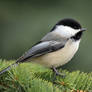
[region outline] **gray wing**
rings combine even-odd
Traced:
[[[65,43],[64,43],[57,41],[44,41],[46,42],[41,42],[37,44],[30,49],[29,50],[28,52],[27,52],[16,61],[19,62],[23,62],[29,59],[30,58],[34,57],[38,57],[47,53],[49,53],[57,50],[64,47]]]

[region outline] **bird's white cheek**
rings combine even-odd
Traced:
[[[65,38],[68,37],[72,36],[71,35],[70,31],[67,31],[65,28],[61,27],[56,27],[58,28],[54,31],[55,33],[60,35]]]
[[[57,26],[55,30],[54,31],[55,33],[61,35],[63,37],[68,38],[74,35],[79,31],[81,30],[77,30],[67,26]]]

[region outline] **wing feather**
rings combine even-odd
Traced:
[[[44,41],[46,42],[41,42],[37,44],[30,49],[28,50],[30,51],[28,51],[22,56],[16,61],[18,62],[23,62],[29,59],[30,58],[34,57],[38,57],[45,54],[52,52],[64,47],[65,44],[58,41]]]

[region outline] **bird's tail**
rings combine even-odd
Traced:
[[[12,64],[4,69],[0,71],[0,75],[11,69],[13,67],[15,67],[19,64],[15,62],[15,63]]]

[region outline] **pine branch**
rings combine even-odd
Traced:
[[[56,77],[56,80],[53,81],[53,79],[54,73],[50,69],[42,67],[42,66],[30,63],[24,63],[15,68],[13,68],[9,71],[8,71],[5,73],[1,75],[0,76],[0,92],[92,92],[92,73],[86,73],[78,71],[68,72],[70,71],[60,69],[59,72],[61,72],[65,74],[66,75],[65,78],[62,78],[59,76]],[[0,70],[4,69],[6,67],[12,63],[15,61],[8,61],[8,62],[5,60],[0,60]],[[80,90],[82,91],[79,91]],[[91,91],[88,91],[89,90]]]

